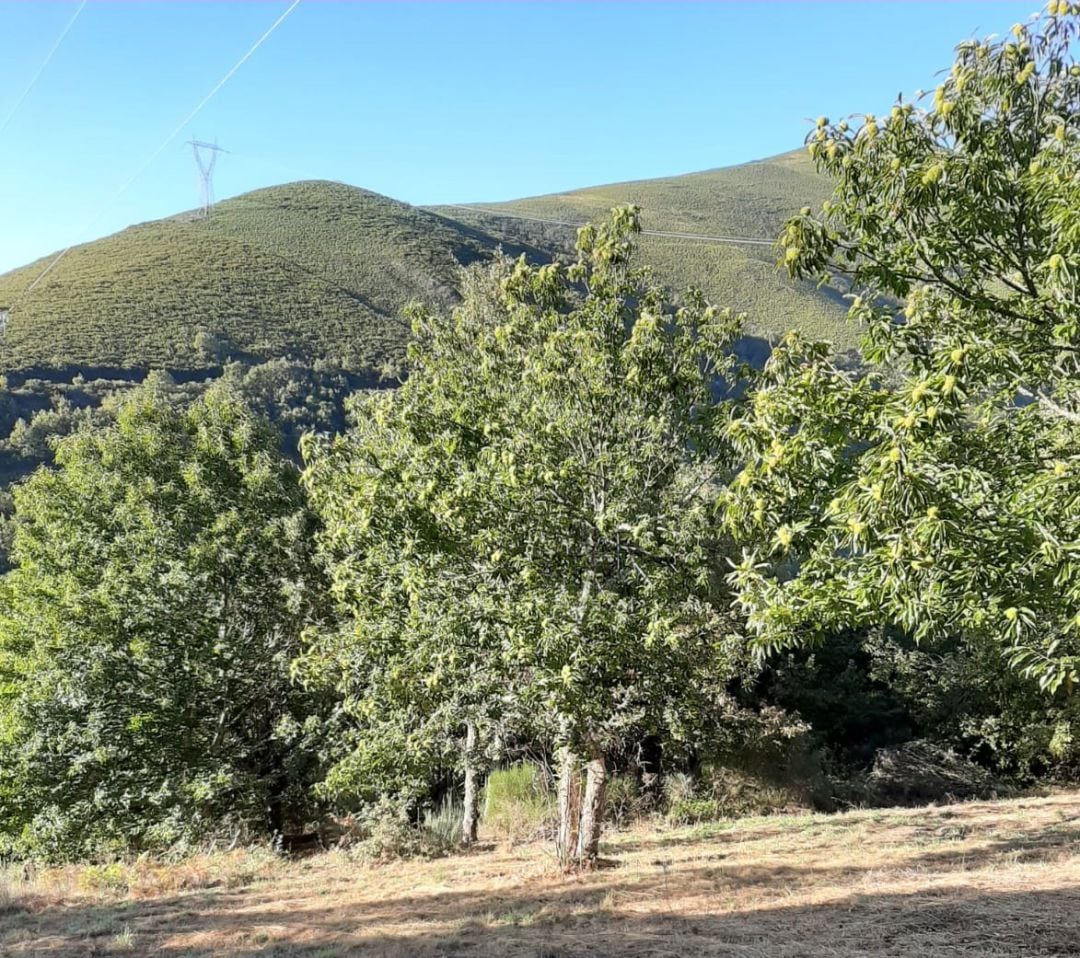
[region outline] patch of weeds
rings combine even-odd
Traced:
[[[446,854],[454,847],[447,843],[442,836],[424,827],[419,827],[411,821],[406,808],[385,796],[368,808],[361,819],[359,833],[362,838],[349,850],[352,857],[371,862],[384,862],[420,857],[433,857]]]
[[[688,774],[678,773],[668,776],[663,786],[667,821],[676,825],[692,825],[715,822],[726,819],[759,820],[767,820],[772,824],[797,822],[799,828],[806,827],[805,815],[767,815],[772,811],[790,807],[794,804],[788,792],[768,785],[746,774],[723,769],[713,769],[706,780],[698,783]]]
[[[484,823],[506,840],[527,840],[535,837],[551,824],[555,816],[554,798],[539,768],[533,763],[524,762],[493,771],[489,776],[484,791]]]
[[[24,906],[20,899],[21,896],[12,887],[14,883],[5,876],[0,876],[0,917],[3,917],[20,913],[24,910]]]
[[[669,821],[675,824],[687,825],[708,822],[713,822],[724,817],[724,809],[722,803],[715,799],[694,797],[670,803],[668,808],[667,815]]]
[[[99,865],[88,865],[79,872],[78,879],[78,885],[80,889],[90,892],[105,892],[121,893],[127,891],[130,885],[131,875],[129,868],[117,861],[109,864]]]
[[[462,803],[458,801],[453,793],[449,792],[437,807],[429,810],[425,816],[425,827],[438,843],[448,848],[456,846],[461,843],[463,832],[463,818],[464,808]]]
[[[725,832],[737,831],[740,824],[730,820],[723,820],[719,821],[704,821],[687,828],[680,828],[673,836],[676,841],[696,841],[707,840]]]
[[[622,828],[633,822],[642,818],[646,810],[647,802],[636,779],[632,775],[616,774],[608,780],[606,792],[606,819],[618,828]]]
[[[87,920],[84,931],[85,935],[92,938],[99,938],[112,934],[115,926],[114,920],[111,914],[105,913],[100,913],[95,910]]]
[[[489,914],[487,921],[488,925],[526,927],[535,923],[539,911],[522,908],[514,908],[498,914]]]
[[[133,949],[135,944],[135,936],[129,925],[125,925],[122,930],[114,935],[112,942],[113,949],[117,951],[129,951]]]

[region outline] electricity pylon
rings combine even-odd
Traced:
[[[200,203],[203,217],[208,216],[213,200],[212,176],[218,154],[228,152],[216,144],[192,139],[186,144],[192,147],[194,158],[200,174]],[[209,151],[209,159],[204,159],[201,150]]]

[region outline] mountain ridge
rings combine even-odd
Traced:
[[[0,367],[8,371],[86,366],[209,369],[229,358],[258,361],[282,357],[333,358],[353,370],[400,369],[407,334],[400,310],[413,298],[446,307],[456,301],[459,268],[502,251],[542,261],[571,252],[574,230],[517,217],[583,222],[601,219],[612,206],[632,201],[642,207],[643,226],[651,230],[765,238],[777,235],[784,219],[804,204],[825,198],[829,185],[814,172],[804,154],[785,154],[750,163],[664,178],[609,184],[504,202],[420,207],[337,181],[303,180],[259,189],[219,202],[207,219],[189,211],[138,224],[70,249],[27,295],[26,290],[57,255],[43,257],[0,276],[0,305],[11,309],[0,350]],[[806,285],[792,284],[776,270],[771,247],[712,243],[677,237],[641,236],[641,258],[675,291],[697,285],[714,301],[749,313],[751,332],[772,337],[793,325],[849,348],[852,334],[843,320],[843,304]]]

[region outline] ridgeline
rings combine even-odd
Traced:
[[[809,285],[793,284],[775,268],[775,250],[759,241],[774,238],[786,217],[805,204],[818,204],[829,189],[802,151],[739,166],[669,178],[610,185],[505,203],[421,209],[356,187],[324,181],[304,181],[259,190],[220,202],[206,219],[188,213],[135,226],[72,249],[28,292],[56,254],[0,276],[0,306],[11,310],[0,351],[0,370],[49,377],[48,370],[127,369],[211,370],[230,358],[254,363],[282,357],[337,360],[347,369],[366,374],[400,366],[407,333],[400,311],[412,299],[449,305],[455,300],[458,267],[493,255],[498,250],[542,261],[571,250],[575,229],[536,220],[578,224],[603,218],[612,206],[632,202],[642,206],[645,230],[757,239],[757,245],[651,235],[641,237],[642,257],[674,291],[697,285],[713,302],[749,313],[750,331],[769,338],[795,327],[848,348],[855,334],[844,320],[844,304]]]

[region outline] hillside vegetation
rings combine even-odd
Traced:
[[[0,356],[6,369],[71,365],[194,368],[216,365],[227,356],[264,359],[285,355],[344,358],[352,369],[374,368],[401,355],[406,330],[399,314],[411,298],[445,304],[452,300],[459,266],[490,255],[498,242],[465,225],[361,189],[328,182],[300,182],[253,192],[219,204],[208,219],[188,215],[142,224],[70,251],[29,294],[24,291],[50,262],[50,257],[0,277],[0,303],[13,305]],[[199,331],[209,334],[197,344]]]
[[[846,303],[840,298],[809,283],[796,284],[776,270],[776,250],[770,245],[710,242],[679,237],[648,235],[648,231],[688,233],[719,237],[770,241],[778,236],[786,219],[806,204],[816,209],[830,192],[830,183],[816,172],[806,152],[802,150],[759,161],[681,176],[613,184],[495,204],[476,204],[483,210],[564,223],[596,222],[615,206],[632,203],[642,208],[641,259],[653,267],[661,282],[677,291],[695,285],[712,301],[748,314],[750,332],[774,338],[792,327],[845,349],[854,347],[858,331],[845,321]],[[574,229],[454,207],[444,211],[503,238],[543,243],[572,242]]]
[[[98,381],[56,370],[58,402],[15,420],[0,453],[43,464],[0,500],[8,569],[0,578],[0,953],[238,955],[756,956],[937,958],[1076,955],[1080,835],[1080,291],[1080,3],[1052,0],[1045,15],[985,41],[964,41],[929,110],[900,99],[885,117],[819,122],[808,152],[835,187],[828,201],[789,216],[776,246],[789,277],[834,288],[864,332],[855,364],[794,331],[773,342],[767,363],[744,362],[745,317],[660,285],[656,260],[641,267],[642,207],[629,202],[577,232],[572,260],[531,227],[515,241],[534,255],[455,267],[498,241],[495,210],[473,225],[359,194],[349,219],[380,240],[458,242],[443,263],[461,285],[429,285],[437,302],[412,306],[407,374],[391,389],[329,357],[227,362],[246,326],[198,328],[191,347],[212,367],[181,372],[126,370]],[[323,237],[327,216],[291,187],[260,252],[319,276],[304,229]],[[366,275],[394,258],[330,261],[351,292],[372,277],[388,302],[434,275]],[[8,383],[7,421],[40,402],[49,377],[22,372]],[[227,218],[201,226],[219,254],[253,233],[238,202]],[[574,195],[548,217],[517,218],[545,232],[571,228],[589,199]],[[108,385],[144,379],[121,397]]]
[[[369,371],[400,363],[407,330],[400,317],[403,305],[414,299],[444,306],[456,298],[459,267],[503,250],[542,261],[571,249],[575,229],[448,207],[424,210],[345,184],[311,180],[260,190],[218,203],[207,220],[188,214],[139,225],[70,250],[31,292],[27,289],[55,257],[46,257],[0,277],[0,306],[11,310],[0,353],[0,367],[8,371],[72,366],[210,368],[227,358],[263,360],[284,356],[340,359],[348,369]],[[774,238],[787,217],[807,202],[817,204],[827,191],[826,182],[799,153],[725,169],[671,178],[612,185],[497,205],[504,212],[574,223],[602,220],[613,206],[630,202],[643,206],[646,229]],[[749,312],[751,333],[776,334],[794,326],[848,348],[854,341],[841,302],[808,284],[794,285],[777,271],[772,247],[721,244],[646,235],[641,238],[643,258],[673,290],[695,285],[720,304]]]

